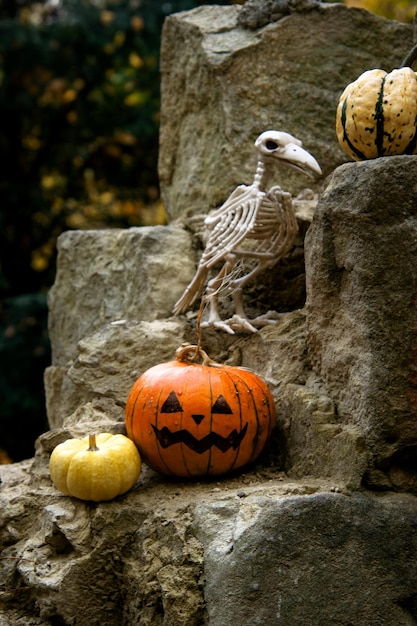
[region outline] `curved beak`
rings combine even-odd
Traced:
[[[304,173],[308,176],[313,178],[322,175],[322,171],[316,159],[308,152],[300,146],[291,142],[286,145],[284,149],[276,152],[271,155],[277,159],[282,161],[291,168]]]

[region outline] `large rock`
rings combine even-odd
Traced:
[[[66,367],[53,365],[46,370],[45,379],[48,421],[51,428],[58,428],[68,423],[68,418],[75,412],[70,424],[74,425],[81,420],[80,412],[84,413],[84,405],[97,401],[106,400],[106,411],[115,421],[123,420],[123,409],[130,389],[137,378],[147,369],[158,363],[175,359],[175,350],[184,342],[192,340],[192,330],[185,320],[174,320],[132,321],[122,320],[107,324],[87,335],[74,347],[72,359],[67,363]]]
[[[60,322],[63,316],[68,329],[67,337],[52,335],[53,345],[66,346],[67,356],[72,355],[63,366],[55,362],[45,372],[45,381],[48,419],[51,429],[64,428],[75,437],[94,430],[123,432],[124,408],[131,386],[146,369],[161,362],[174,360],[176,348],[184,342],[197,343],[195,320],[183,318],[136,320],[137,310],[126,309],[119,289],[108,289],[118,278],[113,269],[112,254],[122,235],[117,231],[104,233],[106,246],[102,245],[100,258],[101,280],[91,281],[97,268],[97,243],[92,245],[94,233],[76,233],[67,238],[75,242],[75,246],[61,245],[59,255],[60,272],[50,303],[51,320]],[[296,310],[255,335],[235,336],[208,330],[203,331],[203,345],[211,357],[219,361],[250,368],[266,380],[273,394],[277,409],[277,424],[267,463],[284,470],[292,477],[317,476],[334,478],[351,487],[359,486],[367,466],[367,456],[360,432],[349,424],[340,425],[334,403],[308,368],[306,360],[305,313]],[[85,285],[97,303],[106,303],[106,309],[128,318],[105,322],[97,317],[96,311],[85,306]],[[130,253],[129,268],[142,264],[153,266],[153,249],[146,259],[138,246]],[[160,280],[164,282],[170,260],[167,248],[165,257],[159,259]],[[170,290],[176,292],[184,279],[179,275],[171,278]],[[69,271],[80,257],[84,260],[80,279],[78,272]],[[77,311],[82,313],[82,328],[88,329],[82,339],[74,341],[81,329]],[[265,294],[272,287],[268,277],[264,276]],[[71,311],[68,320],[65,315],[71,293]],[[133,234],[126,232],[124,240],[129,242]],[[185,265],[193,260],[184,256],[182,261]],[[272,303],[279,292],[277,288],[271,296]],[[154,309],[150,308],[146,314],[152,319]],[[185,233],[176,227],[170,227],[174,232]],[[259,285],[255,289],[259,297]],[[149,228],[144,236],[149,237]]]
[[[322,381],[311,370],[307,361],[306,326],[305,311],[301,310],[285,315],[277,325],[266,327],[256,335],[239,342],[242,365],[253,369],[268,382],[273,394],[277,411],[277,423],[271,445],[270,454],[275,465],[285,470],[288,476],[302,478],[308,476],[332,478],[353,489],[359,487],[369,462],[369,455],[361,429],[352,422],[341,423],[338,414],[338,408]]]
[[[357,426],[364,434],[368,448],[373,457],[372,466],[388,474],[380,485],[415,489],[417,470],[417,362],[416,358],[417,298],[417,156],[397,156],[360,163],[347,164],[337,169],[331,177],[318,205],[314,221],[306,236],[307,316],[308,357],[312,368],[323,381],[328,392],[337,405],[340,423]],[[374,472],[367,480],[382,480],[382,475]]]
[[[162,99],[159,172],[164,203],[170,218],[175,219],[186,214],[205,213],[225,200],[238,183],[252,183],[256,162],[253,144],[259,133],[269,128],[290,132],[301,139],[318,160],[326,174],[348,159],[338,145],[335,132],[335,115],[338,99],[345,86],[367,69],[382,67],[389,71],[398,65],[412,44],[413,26],[380,18],[364,10],[347,7],[340,3],[326,4],[310,0],[274,2],[260,0],[244,6],[236,5],[228,7],[206,6],[168,17],[164,26],[161,56],[161,78]],[[307,184],[305,177],[284,168],[277,171],[276,182],[293,194]]]
[[[349,424],[341,425],[337,417],[335,405],[321,384],[308,368],[306,358],[305,316],[303,311],[295,311],[284,316],[278,324],[274,324],[253,335],[235,337],[213,331],[203,331],[203,345],[211,356],[220,362],[247,367],[253,370],[267,382],[274,398],[277,409],[276,429],[264,463],[278,471],[285,470],[289,476],[301,478],[307,476],[332,478],[351,488],[359,487],[369,459],[360,431]],[[124,432],[124,409],[128,394],[135,380],[149,367],[175,358],[175,350],[184,342],[196,342],[196,330],[192,322],[175,318],[169,320],[111,323],[88,335],[76,345],[73,357],[66,366],[50,366],[45,375],[48,417],[52,429],[64,429],[73,436],[80,436],[93,431]]]
[[[205,597],[209,626],[274,626],[278,624],[285,626],[351,625],[360,626],[409,626],[417,619],[416,590],[417,578],[413,551],[417,546],[414,517],[417,512],[417,500],[409,496],[389,496],[380,499],[364,494],[345,495],[332,493],[320,493],[309,495],[284,496],[277,493],[274,498],[267,492],[254,495],[247,491],[241,494],[241,501],[221,501],[200,504],[196,509],[199,534],[204,544],[206,587]]]
[[[55,366],[65,365],[72,356],[78,341],[107,323],[125,319],[142,320],[152,320],[169,317],[173,306],[194,273],[195,263],[191,239],[186,231],[177,226],[134,228],[119,230],[69,231],[60,236],[58,243],[58,256],[56,280],[49,294],[49,330],[52,346],[52,361]]]
[[[338,485],[306,481],[300,483],[263,477],[250,473],[210,483],[190,483],[162,480],[146,470],[132,492],[104,504],[85,503],[58,493],[51,485],[46,470],[49,453],[58,438],[45,437],[39,444],[35,461],[8,467],[2,472],[3,484],[0,496],[1,586],[0,623],[4,626],[67,624],[113,626],[202,626],[256,625],[315,626],[319,624],[367,626],[410,626],[417,618],[416,602],[417,498],[404,494],[383,495],[338,493]]]
[[[196,340],[195,315],[171,319],[172,306],[194,273],[200,243],[193,224],[186,219],[188,231],[176,226],[64,234],[59,243],[58,275],[49,299],[53,363],[45,375],[50,431],[38,439],[35,459],[0,468],[0,625],[155,626],[302,625],[409,626],[417,622],[416,566],[417,538],[417,498],[394,490],[416,491],[415,363],[416,295],[416,157],[395,157],[337,168],[323,194],[308,234],[307,275],[308,307],[285,314],[277,323],[247,337],[204,331],[203,344],[213,358],[253,369],[269,383],[277,408],[277,424],[269,446],[254,465],[228,477],[188,482],[164,478],[145,466],[138,482],[129,493],[105,503],[87,503],[60,494],[51,483],[47,464],[55,446],[69,437],[94,431],[125,432],[123,414],[127,393],[136,376],[156,362],[172,359],[178,343]],[[253,0],[244,7],[206,7],[168,19],[164,37],[164,105],[161,164],[166,196],[174,216],[216,205],[251,170],[246,161],[257,125],[272,122],[301,135],[329,170],[340,157],[331,137],[337,81],[344,84],[375,62],[375,54],[394,63],[412,28],[337,5],[320,5],[312,0],[282,2]],[[266,274],[249,291],[251,308],[264,287],[262,306],[279,301],[279,286]],[[301,276],[302,242],[307,219],[296,246],[297,277]],[[363,486],[391,489],[391,493],[372,493]]]

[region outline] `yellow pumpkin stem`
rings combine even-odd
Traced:
[[[90,434],[89,437],[89,446],[88,451],[97,451],[98,449],[97,445],[96,444],[96,435],[94,434]]]

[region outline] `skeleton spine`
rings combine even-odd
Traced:
[[[264,191],[266,186],[267,180],[269,179],[272,167],[272,162],[267,162],[262,158],[260,158],[257,163],[257,167],[252,187],[254,189],[257,191]]]

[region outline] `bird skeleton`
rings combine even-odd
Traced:
[[[258,153],[258,163],[253,183],[249,185],[240,185],[232,193],[224,204],[207,216],[204,223],[208,231],[207,242],[194,277],[174,307],[173,313],[177,315],[184,313],[206,289],[204,297],[210,308],[208,319],[201,326],[209,326],[232,334],[236,331],[256,332],[258,328],[271,321],[267,314],[250,321],[244,311],[242,301],[242,290],[246,284],[266,269],[274,266],[291,248],[298,230],[291,194],[282,190],[278,185],[267,190],[267,184],[272,174],[274,165],[278,162],[311,176],[318,176],[322,173],[319,164],[312,155],[302,148],[302,142],[288,133],[271,130],[262,133],[255,142]],[[222,320],[218,309],[218,296],[226,290],[232,295],[235,313],[230,319]],[[216,276],[207,282],[210,273],[220,262],[224,263]]]

